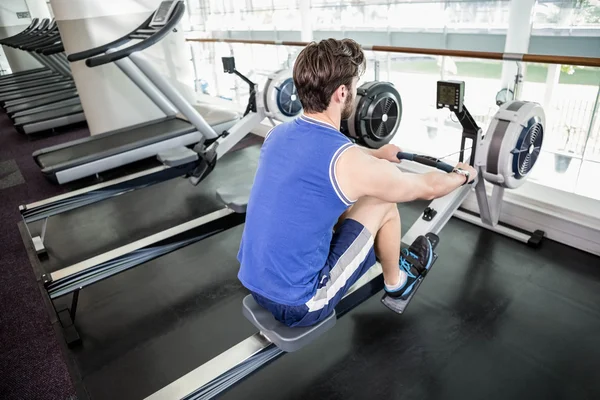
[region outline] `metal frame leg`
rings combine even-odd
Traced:
[[[259,104],[257,113],[249,113],[239,121],[229,130],[227,135],[223,136],[217,140],[218,145],[217,150],[217,158],[221,158],[225,154],[241,141],[244,137],[251,133],[262,121],[266,116],[262,104]]]
[[[77,330],[74,323],[76,315],[80,289],[74,291],[71,302],[71,307],[66,307],[60,310],[56,310],[57,316],[60,322],[65,340],[68,346],[72,346],[81,343],[81,339]]]
[[[79,297],[80,289],[77,290],[73,292],[73,293],[70,310],[70,315],[72,323],[76,322],[75,321],[76,314],[78,302]]]
[[[47,228],[48,220],[50,218],[45,218],[43,223],[41,235],[39,236],[32,237],[32,241],[37,255],[45,254],[46,253],[46,249],[44,245],[44,242]]]

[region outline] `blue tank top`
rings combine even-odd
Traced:
[[[328,256],[334,226],[340,216],[353,202],[344,195],[336,180],[335,173],[336,162],[344,151],[354,145],[350,140],[331,125],[302,115],[295,120],[279,125],[271,130],[262,146],[256,174],[249,200],[244,230],[238,255],[241,265],[238,277],[245,287],[277,303],[294,306],[303,304],[313,296],[319,282],[319,276]]]

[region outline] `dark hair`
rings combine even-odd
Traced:
[[[305,111],[311,113],[324,111],[328,108],[332,94],[342,85],[346,85],[350,89],[354,77],[359,77],[365,70],[365,57],[360,45],[353,40],[349,39],[338,40],[330,38],[319,42],[312,42],[303,49],[295,61],[293,72],[294,83],[300,100]]]

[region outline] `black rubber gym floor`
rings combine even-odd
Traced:
[[[599,258],[547,240],[538,250],[453,218],[440,234],[439,258],[405,314],[399,317],[380,304],[378,294],[340,319],[332,330],[301,351],[283,356],[225,394],[224,399],[362,399],[366,398],[435,399],[600,399],[600,263]],[[64,351],[70,359],[81,399],[142,399],[256,332],[241,314],[241,300],[247,292],[236,279],[238,265],[236,257],[243,226],[232,229],[82,290],[76,322],[83,344]],[[157,223],[166,217],[183,218],[183,209],[205,212],[214,205],[212,184],[192,188],[182,179],[173,188],[187,193],[178,200],[156,186],[138,203],[122,198],[118,206],[99,205],[76,222],[59,225],[76,233],[68,240],[57,236],[53,245],[57,262],[77,261],[95,251],[112,247],[121,240],[164,228]],[[210,178],[222,184],[248,176],[256,162],[257,148],[249,148],[224,158]],[[426,203],[420,202],[400,206],[404,232],[416,220]],[[139,231],[133,221],[143,224]],[[52,268],[52,256],[46,266]],[[151,205],[153,212],[143,212]]]

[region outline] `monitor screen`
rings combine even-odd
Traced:
[[[163,1],[155,13],[151,22],[151,26],[164,26],[170,18],[173,11],[175,7],[176,3],[175,1]]]
[[[448,85],[439,85],[438,94],[438,103],[441,103],[445,105],[452,106],[456,105],[456,95],[457,87]]]

